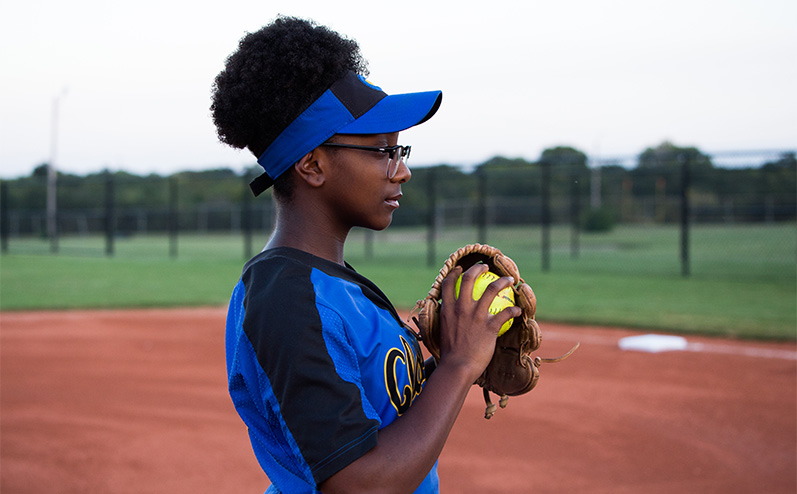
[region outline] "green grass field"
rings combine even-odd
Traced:
[[[514,258],[538,296],[538,319],[543,320],[766,339],[797,340],[797,274],[795,270],[796,233],[794,224],[741,226],[698,226],[691,230],[690,277],[682,277],[679,259],[679,235],[674,227],[628,227],[597,235],[579,235],[577,256],[572,247],[573,238],[567,228],[552,229],[550,269],[543,271],[541,257],[541,231],[537,228],[490,229],[487,241]],[[240,236],[182,235],[177,242],[178,257],[169,258],[169,240],[164,235],[116,239],[114,257],[105,257],[102,237],[62,238],[58,255],[48,255],[49,244],[43,240],[12,240],[8,253],[0,257],[0,310],[192,306],[225,304],[244,262],[244,245]],[[426,231],[395,228],[367,237],[364,231],[353,232],[347,245],[347,259],[354,267],[381,286],[398,308],[408,309],[425,294],[444,259],[455,249],[476,239],[475,231],[447,229],[436,239],[433,266],[427,266]],[[266,240],[262,234],[252,241],[256,252]]]

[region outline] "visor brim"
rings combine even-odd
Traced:
[[[398,132],[402,131],[429,120],[439,109],[442,99],[442,91],[423,92],[387,95],[367,112],[349,124],[338,130],[338,134],[378,134]]]

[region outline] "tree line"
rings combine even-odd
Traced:
[[[512,198],[537,198],[547,193],[561,199],[561,210],[573,207],[574,202],[581,211],[608,210],[619,220],[620,201],[675,197],[682,193],[684,174],[687,170],[689,193],[696,207],[758,207],[762,204],[781,212],[777,218],[794,220],[797,189],[797,160],[793,151],[779,153],[766,162],[755,166],[726,168],[714,165],[711,157],[694,147],[679,147],[667,141],[640,152],[633,167],[605,162],[598,167],[591,166],[585,153],[572,147],[564,146],[545,149],[537,161],[497,156],[469,170],[452,164],[412,168],[413,179],[404,189],[404,198],[396,220],[401,224],[422,224],[433,201],[477,202],[490,198],[495,202]],[[242,173],[226,167],[202,171],[185,171],[166,176],[155,174],[141,176],[122,171],[95,173],[82,176],[58,173],[58,209],[103,209],[111,199],[116,210],[127,208],[167,209],[176,203],[180,209],[225,207],[264,200],[250,198],[247,183],[262,171],[256,164]],[[46,207],[46,189],[48,164],[35,167],[30,176],[5,181],[5,203],[10,210],[23,211],[41,210]],[[671,219],[672,213],[661,219]]]

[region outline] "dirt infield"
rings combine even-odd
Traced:
[[[515,398],[490,421],[484,420],[481,393],[474,387],[440,460],[439,469],[443,493],[525,492],[546,493],[791,493],[797,492],[797,349],[794,344],[773,344],[690,338],[688,350],[654,353],[620,350],[618,339],[639,333],[601,328],[572,328],[543,322],[542,357],[559,355],[580,339],[582,347],[565,363],[543,365],[540,384],[531,394]],[[227,395],[224,356],[224,308],[0,314],[0,493],[262,493],[268,484],[250,449],[246,432]]]

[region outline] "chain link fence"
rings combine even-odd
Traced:
[[[463,243],[478,242],[495,244],[514,256],[535,260],[531,268],[546,271],[616,271],[654,274],[757,277],[794,276],[797,215],[797,169],[794,151],[720,153],[708,155],[693,150],[616,158],[590,158],[570,148],[557,148],[536,162],[495,158],[470,171],[458,166],[416,167],[390,229],[383,232],[352,232],[352,254],[372,258],[385,251],[433,266]],[[46,174],[3,181],[0,196],[0,225],[3,253],[78,255],[202,256],[201,246],[227,242],[230,254],[246,259],[262,247],[273,227],[275,208],[267,193],[255,200],[247,188],[253,173],[239,174],[225,169],[160,176],[141,177],[119,172],[82,176],[59,175],[56,208],[48,207]],[[208,255],[218,255],[218,250],[208,249]]]

